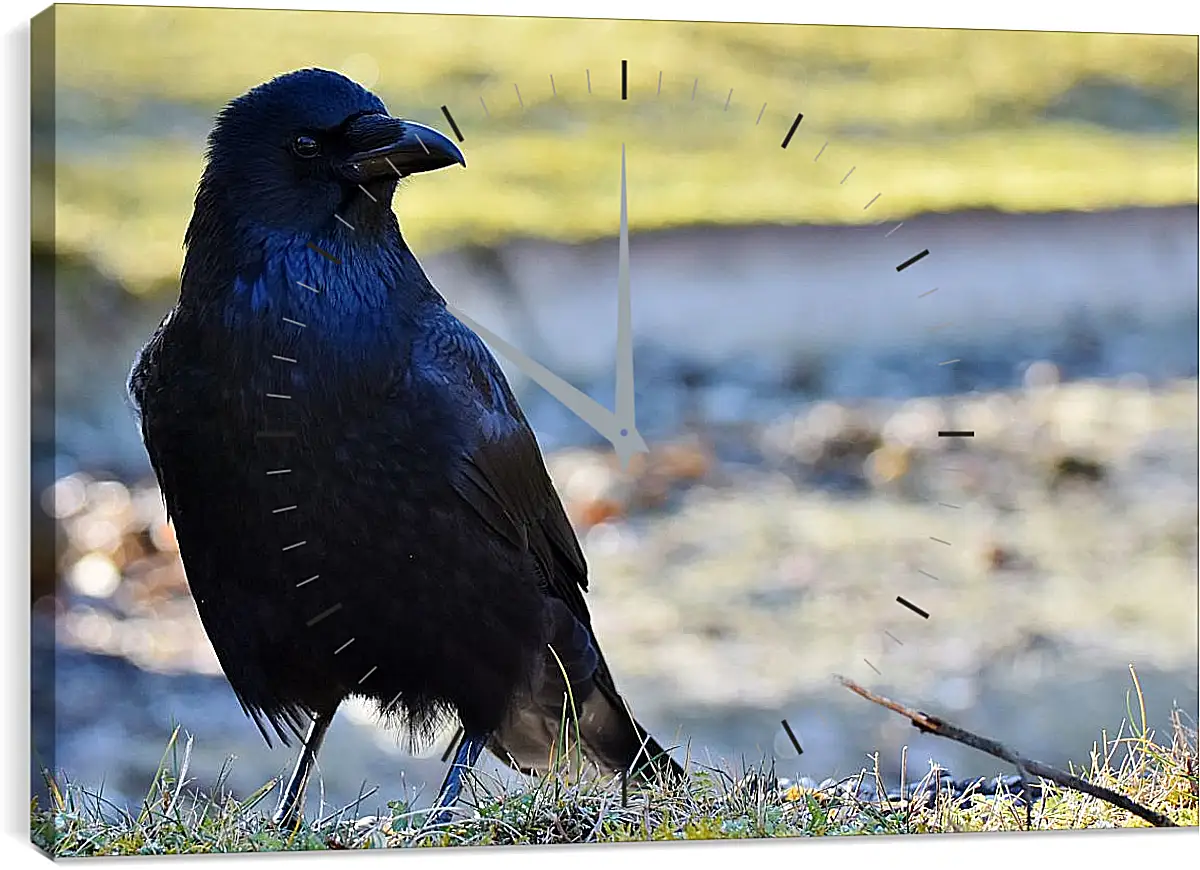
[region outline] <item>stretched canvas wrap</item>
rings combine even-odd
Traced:
[[[33,474],[31,839],[53,856],[487,845],[1179,826],[1197,825],[1197,37],[1183,36],[61,4],[32,20]]]

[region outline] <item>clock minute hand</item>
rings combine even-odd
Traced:
[[[627,467],[634,452],[648,453],[649,449],[636,427],[630,279],[629,274],[629,242],[626,169],[626,146],[622,143],[618,280],[618,309],[615,371],[615,416],[620,428],[620,440],[613,443],[623,467]]]
[[[618,417],[602,405],[555,374],[453,306],[447,306],[452,314],[469,327],[581,419],[613,444],[624,461],[629,452],[649,449],[633,430],[622,436],[622,430],[628,428]]]
[[[629,268],[629,243],[625,144],[623,142],[621,160],[620,212],[618,280],[618,310],[616,356],[615,410],[618,421],[631,432],[636,430],[632,334],[631,299]]]

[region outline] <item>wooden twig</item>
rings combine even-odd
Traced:
[[[913,710],[889,699],[875,694],[849,679],[837,675],[838,680],[851,691],[910,720],[918,730],[953,740],[1012,764],[1025,774],[1040,777],[1067,788],[1079,791],[1119,807],[1159,827],[1178,827],[1171,819],[1143,806],[1123,795],[1046,764],[1023,757],[996,741],[976,735],[933,716]]]

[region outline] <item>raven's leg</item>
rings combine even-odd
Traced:
[[[328,728],[333,718],[333,714],[318,713],[314,715],[300,755],[292,774],[281,797],[280,803],[273,817],[274,822],[289,829],[296,827],[300,819],[303,798],[313,766]]]
[[[429,817],[427,824],[434,825],[452,821],[453,815],[450,811],[459,798],[462,789],[463,779],[475,764],[488,739],[487,735],[478,735],[464,734],[453,761],[440,789],[437,801],[434,806],[435,814]]]

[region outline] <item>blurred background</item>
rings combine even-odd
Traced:
[[[992,759],[926,737],[834,684],[836,672],[1052,763],[1087,760],[1094,741],[1124,720],[1135,665],[1152,727],[1197,704],[1197,43],[1194,37],[566,20],[57,5],[51,44],[34,45],[34,121],[34,196],[54,206],[34,214],[34,714],[40,762],[124,805],[145,795],[175,722],[196,736],[190,770],[198,788],[213,788],[228,757],[237,756],[223,785],[242,797],[291,767],[291,751],[267,748],[231,694],[200,626],[123,390],[131,359],[175,298],[185,228],[212,117],[226,101],[274,75],[307,65],[338,69],[379,93],[393,112],[445,129],[444,104],[461,127],[469,167],[414,179],[396,199],[404,233],[447,299],[604,403],[612,402],[620,148],[627,145],[639,425],[652,450],[624,474],[606,444],[535,385],[509,370],[590,560],[593,616],[618,682],[643,722],[702,762],[734,766],[774,758],[781,776],[842,777],[878,761],[886,779],[923,774],[932,758],[960,776],[1002,773]],[[442,775],[443,739],[417,756],[352,703],[331,728],[309,814],[352,802],[364,784],[381,788],[368,807],[418,788],[429,801]],[[629,60],[629,100],[620,100],[621,60]],[[779,728],[785,717],[800,737],[801,756]],[[974,429],[974,439],[938,438],[940,429]],[[900,273],[895,266],[927,247],[932,255]],[[930,613],[926,620],[895,603],[899,594]],[[799,111],[805,118],[786,149],[779,146]]]

